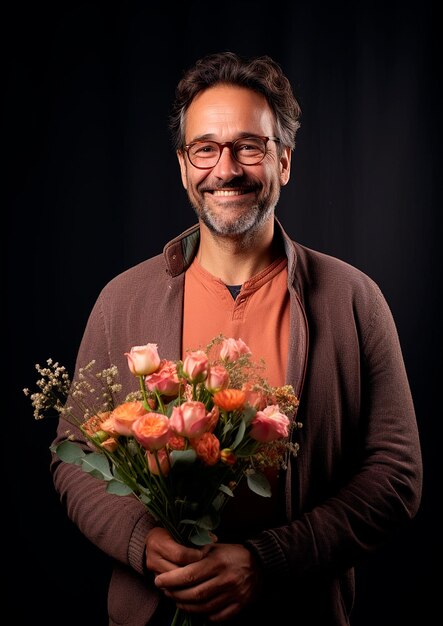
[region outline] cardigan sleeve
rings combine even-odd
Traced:
[[[267,530],[248,540],[246,544],[258,557],[265,571],[273,580],[285,578],[289,574],[300,577],[325,571],[339,571],[354,566],[360,559],[386,541],[393,531],[413,518],[419,507],[422,485],[422,462],[418,431],[413,403],[397,332],[391,312],[378,286],[371,284],[372,305],[369,314],[366,306],[353,304],[356,310],[353,314],[360,318],[359,350],[361,397],[358,438],[352,442],[360,451],[352,471],[348,471],[347,478],[325,498],[318,497],[313,506],[299,514],[287,525]],[[297,469],[293,467],[292,472],[296,475]]]
[[[79,466],[62,462],[54,453],[51,463],[51,468],[55,488],[67,512],[68,516],[88,539],[106,554],[133,568],[139,573],[144,573],[144,551],[146,534],[156,523],[145,507],[135,496],[117,496],[106,492],[106,483],[83,471]],[[100,296],[90,315],[78,353],[74,381],[78,376],[78,370],[94,359],[96,371],[100,371],[111,366],[109,340],[102,308],[102,301]],[[77,442],[85,451],[90,451],[79,430],[65,419],[60,418],[56,436],[53,443],[57,444],[68,438]],[[75,402],[69,397],[68,402],[75,407]]]

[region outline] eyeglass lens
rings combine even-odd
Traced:
[[[264,158],[266,151],[266,141],[259,137],[248,137],[238,139],[231,144],[230,143],[224,144],[230,147],[234,157],[240,164],[249,165],[257,164]],[[199,141],[190,145],[188,152],[190,161],[197,167],[209,168],[216,165],[220,157],[221,151],[223,146],[214,141]]]

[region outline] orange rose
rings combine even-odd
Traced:
[[[82,428],[84,432],[91,436],[98,431],[103,429],[102,425],[106,421],[110,414],[109,410],[108,412],[101,412],[90,417],[82,424]]]
[[[118,447],[118,443],[117,439],[113,437],[109,437],[109,438],[102,442],[101,446],[109,452],[111,452],[111,453],[116,451]]]
[[[184,437],[172,434],[168,441],[168,445],[169,449],[174,450],[185,450],[186,446],[186,441]]]
[[[138,418],[132,425],[132,433],[140,444],[146,449],[151,451],[160,449],[164,447],[168,441],[171,433],[168,417],[162,414],[150,412]]]
[[[207,465],[215,465],[220,458],[220,443],[216,436],[211,433],[207,432],[198,438],[191,440],[191,444],[199,458]]]
[[[218,392],[214,394],[213,398],[214,402],[217,406],[223,410],[227,411],[231,411],[243,408],[246,400],[246,394],[244,391],[236,389],[226,389]]]
[[[113,410],[110,417],[113,423],[113,429],[114,433],[126,436],[132,436],[132,424],[141,416],[147,413],[142,401],[135,401],[133,402],[126,402],[120,405]]]

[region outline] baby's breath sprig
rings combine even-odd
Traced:
[[[95,361],[93,360],[85,366],[79,369],[77,380],[73,384],[65,367],[49,358],[46,363],[46,367],[36,364],[35,368],[41,377],[35,382],[40,391],[32,393],[28,388],[23,389],[24,394],[30,397],[34,412],[34,418],[39,421],[52,411],[62,415],[70,421],[78,424],[98,413],[112,410],[116,403],[116,395],[121,391],[122,385],[117,382],[118,370],[116,365],[98,372],[94,371]],[[69,395],[76,407],[67,404]],[[76,417],[75,407],[80,410],[80,415]]]
[[[299,405],[299,401],[297,397],[294,393],[294,388],[290,385],[286,385],[282,386],[273,388],[272,393],[275,403],[278,404],[283,413],[290,415],[295,413]],[[301,427],[297,422],[297,427],[300,428]]]
[[[28,388],[23,389],[24,394],[30,397],[34,411],[33,415],[36,420],[43,419],[49,411],[54,410],[58,413],[62,412],[67,397],[70,389],[71,383],[69,375],[65,367],[49,358],[46,362],[46,367],[36,364],[35,368],[41,377],[35,382],[40,391],[32,393]]]

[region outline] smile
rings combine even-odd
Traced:
[[[242,195],[246,193],[250,193],[248,191],[236,190],[215,190],[211,193],[215,196],[237,196]]]

